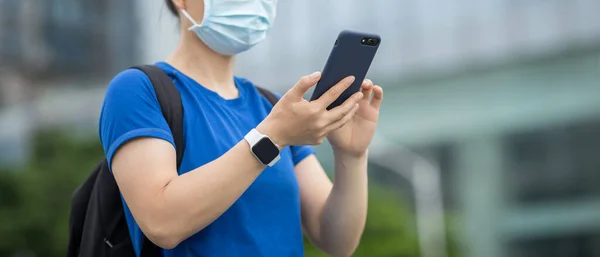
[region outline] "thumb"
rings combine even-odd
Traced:
[[[315,72],[311,74],[304,76],[298,80],[298,81],[293,87],[290,91],[289,93],[294,97],[302,98],[305,93],[320,80],[321,76],[321,72]]]

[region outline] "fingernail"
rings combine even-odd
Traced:
[[[315,79],[319,77],[320,76],[320,72],[318,71],[313,73],[309,76],[314,79]]]
[[[359,108],[359,104],[357,104],[359,103],[355,104],[354,109],[358,109]]]
[[[363,93],[361,92],[360,91],[357,95],[357,99],[359,99],[363,98]]]
[[[354,76],[350,76],[348,79],[349,82],[354,82],[355,78]]]

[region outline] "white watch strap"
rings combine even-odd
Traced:
[[[252,129],[250,132],[245,135],[244,139],[249,143],[251,147],[255,145],[258,141],[264,137],[266,136],[264,135],[255,129]]]
[[[267,136],[261,133],[257,130],[256,129],[252,129],[249,133],[246,134],[244,138],[249,144],[251,148],[255,145],[258,141]],[[277,163],[280,159],[280,154],[279,154],[268,164],[266,164],[270,167],[271,167]],[[255,154],[252,151],[253,155]],[[258,159],[258,157],[254,156]]]

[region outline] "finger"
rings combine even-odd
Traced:
[[[350,111],[341,119],[327,127],[326,131],[329,133],[342,127],[348,123],[354,116],[359,108],[359,104],[354,104],[354,105]]]
[[[318,99],[315,101],[317,102],[324,107],[328,106],[332,103],[354,82],[355,78],[354,76],[350,76],[345,78],[332,87],[326,92]]]
[[[305,93],[313,86],[318,82],[321,77],[321,72],[315,72],[311,74],[304,76],[298,80],[298,81],[294,86],[288,93],[295,97],[302,98]]]
[[[363,99],[363,95],[362,92],[357,92],[347,99],[343,104],[332,109],[327,113],[329,119],[331,123],[337,122],[345,117],[347,113],[349,113],[356,104],[362,99]]]
[[[379,109],[381,105],[383,98],[383,89],[379,86],[374,86],[373,89],[374,93],[373,97],[371,101],[371,106],[372,106],[377,109]]]
[[[363,93],[363,97],[362,101],[364,101],[368,103],[371,99],[373,88],[373,83],[371,80],[367,79],[363,82],[361,89],[362,88],[361,92]]]

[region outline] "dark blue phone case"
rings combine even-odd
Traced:
[[[355,76],[355,80],[351,86],[335,101],[327,108],[328,110],[336,107],[340,105],[352,95],[360,90],[363,82],[378,48],[381,43],[381,39],[379,35],[370,34],[346,30],[339,34],[322,73],[322,77],[316,86],[310,101],[317,99],[333,86],[346,77],[351,76]],[[370,38],[377,39],[378,43],[374,46],[363,44],[362,41],[365,38]]]

